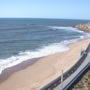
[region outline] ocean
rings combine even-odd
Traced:
[[[9,67],[11,67],[29,59],[29,60],[33,60],[33,58],[38,58],[53,54],[58,53],[56,52],[61,52],[69,50],[69,49],[68,45],[70,44],[86,38],[89,38],[90,36],[90,34],[88,33],[86,33],[75,28],[73,28],[74,25],[82,23],[86,23],[90,22],[89,20],[82,20],[64,19],[49,19],[31,18],[1,18],[0,21],[0,72],[1,74],[3,70]]]

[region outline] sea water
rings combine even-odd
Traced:
[[[77,24],[90,22],[89,20],[81,20],[63,19],[49,19],[31,18],[1,18],[0,21],[0,72],[1,72],[5,69],[9,67],[11,67],[29,59],[29,60],[33,60],[33,58],[37,58],[49,55],[54,54],[58,52],[61,52],[69,50],[68,44],[76,42],[78,40],[90,37],[90,34],[88,33],[86,33],[75,28],[72,27]]]

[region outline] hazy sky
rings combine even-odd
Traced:
[[[90,19],[90,0],[0,0],[0,17],[19,17],[23,18],[21,17],[28,18],[65,18],[69,19],[67,18],[74,19]]]

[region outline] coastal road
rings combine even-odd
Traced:
[[[90,44],[89,44],[86,50],[82,53],[80,58],[76,64],[74,65],[67,71],[63,74],[63,77],[61,76],[58,77],[54,80],[41,88],[38,90],[67,90],[76,79],[90,66]],[[62,77],[63,79],[64,80],[61,79]],[[60,82],[64,81],[63,82],[63,83]]]
[[[82,73],[85,69],[86,67],[87,69],[87,64],[89,67],[90,63],[90,51],[87,55],[86,59],[84,61],[74,73],[69,76],[69,74],[67,79],[63,81],[63,83],[59,85],[55,88],[52,90],[67,90],[67,89],[76,78],[77,80],[77,78],[81,72]],[[73,73],[73,70],[72,71]]]

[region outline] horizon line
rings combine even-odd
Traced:
[[[19,18],[24,19],[67,19],[74,20],[72,19],[77,20],[90,20],[90,19],[85,19],[73,18],[48,18],[42,17],[44,18],[34,17],[0,17],[0,19],[15,19],[13,18],[17,19],[21,19]]]

